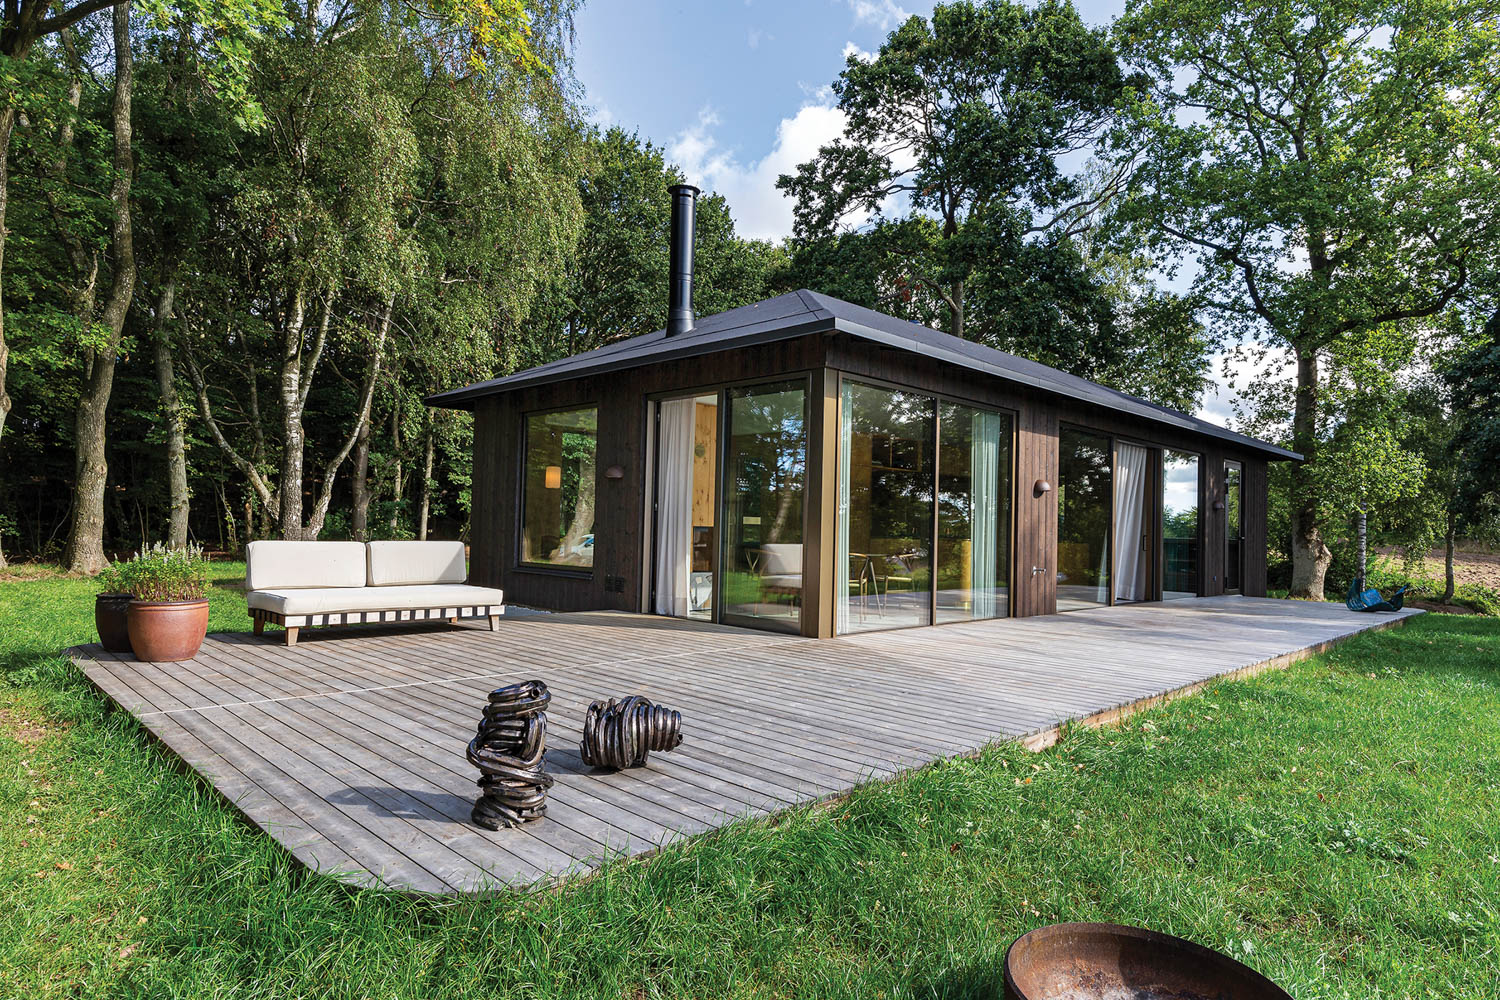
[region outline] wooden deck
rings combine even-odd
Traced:
[[[524,885],[589,870],[608,855],[638,854],[732,821],[841,793],[860,783],[1009,738],[1044,744],[1066,719],[1111,719],[1123,709],[1228,673],[1284,663],[1344,637],[1394,620],[1326,605],[1246,598],[1210,598],[814,640],[662,618],[608,612],[515,617],[492,633],[482,626],[313,630],[294,649],[248,634],[211,635],[196,661],[173,664],[141,663],[88,646],[71,651],[90,679],[306,865],[354,882],[422,893],[455,893]],[[492,834],[468,822],[476,775],[463,756],[489,689],[535,677],[553,691],[546,766],[556,777],[545,821]],[[592,698],[640,693],[683,712],[686,741],[677,752],[653,755],[649,767],[616,774],[595,773],[579,759],[580,723]]]

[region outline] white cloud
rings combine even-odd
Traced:
[[[856,57],[861,61],[867,63],[873,62],[875,58],[875,53],[862,49],[852,41],[847,41],[842,51],[842,57],[846,62],[851,55]]]
[[[883,31],[889,31],[912,16],[892,0],[848,0],[850,8],[857,23],[870,25]]]
[[[1285,351],[1252,343],[1244,346],[1231,346],[1213,356],[1210,363],[1213,381],[1198,408],[1197,415],[1221,426],[1234,426],[1240,422],[1235,406],[1250,385],[1270,381],[1280,381],[1290,378],[1293,373],[1292,364]]]
[[[825,104],[809,104],[779,123],[773,148],[761,158],[744,162],[733,149],[721,148],[713,132],[722,122],[711,108],[703,108],[696,124],[681,131],[668,148],[668,157],[682,169],[689,181],[708,191],[718,192],[727,200],[739,234],[744,237],[777,240],[792,234],[792,202],[775,187],[777,178],[816,156],[818,149],[841,134],[845,123],[844,112]]]
[[[774,41],[775,36],[759,28],[752,28],[748,30],[747,39],[748,46],[753,50],[758,49],[760,45],[763,41]]]

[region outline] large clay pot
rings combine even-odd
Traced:
[[[96,596],[95,614],[96,628],[101,644],[107,651],[117,653],[132,653],[127,627],[127,612],[133,597],[127,593],[102,593]]]
[[[130,601],[128,617],[128,633],[136,658],[143,661],[168,662],[187,660],[195,656],[205,637],[209,614],[209,602],[205,599],[188,601],[162,602]]]

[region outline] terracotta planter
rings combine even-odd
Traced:
[[[127,612],[132,599],[131,594],[119,593],[102,593],[96,596],[95,616],[96,628],[101,645],[109,652],[120,653],[133,653],[127,629]]]
[[[209,616],[209,603],[207,599],[186,601],[164,602],[130,601],[128,617],[128,635],[137,659],[154,662],[171,662],[191,659],[195,656],[204,639]]]

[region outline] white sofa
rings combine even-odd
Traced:
[[[488,617],[492,631],[504,611],[502,590],[468,585],[465,547],[462,542],[381,541],[369,542],[263,540],[249,543],[246,552],[246,598],[256,634],[262,634],[267,621],[285,627],[287,646],[296,644],[299,629],[307,626],[412,621]]]

